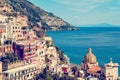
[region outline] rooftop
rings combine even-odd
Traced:
[[[104,65],[106,67],[111,67],[116,66],[116,67],[120,65],[118,63],[114,63],[112,62],[112,58],[110,58],[110,62]]]
[[[29,64],[27,65],[21,66],[16,68],[5,71],[2,73],[11,73],[24,70],[34,67],[38,66],[35,64]]]

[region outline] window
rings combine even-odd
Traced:
[[[9,74],[5,74],[6,78],[8,75]]]
[[[6,39],[6,36],[4,34],[4,39]]]
[[[24,71],[22,71],[22,74],[24,74]]]
[[[18,75],[20,75],[20,71],[19,70]]]
[[[26,76],[29,77],[29,74]]]
[[[112,80],[110,78],[107,80]]]
[[[26,80],[26,76],[24,76],[24,80]]]
[[[11,74],[10,77],[13,78],[13,74]]]
[[[15,75],[16,77],[16,72]]]

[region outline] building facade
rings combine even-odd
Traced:
[[[92,49],[90,47],[87,54],[86,54],[82,63],[82,68],[81,66],[82,70],[84,70],[86,74],[85,76],[88,77],[86,76],[91,76],[95,77],[100,78],[101,67],[98,66],[98,61],[97,63],[96,56],[92,53]]]
[[[23,60],[22,62],[20,61],[21,62],[17,62],[9,64],[8,65],[8,70],[2,71],[2,67],[1,66],[2,66],[2,62],[0,62],[0,76],[0,80],[34,80],[32,79],[36,76],[35,75],[39,73],[40,71],[37,65],[38,64],[24,64]]]
[[[113,63],[111,58],[110,62],[104,65],[103,72],[105,76],[105,80],[118,80],[118,65],[119,67],[118,63]]]

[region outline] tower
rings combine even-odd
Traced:
[[[118,78],[118,65],[119,67],[118,63],[114,63],[112,62],[112,58],[110,58],[110,62],[104,65],[103,71],[105,76],[105,80],[117,80]]]
[[[88,50],[88,53],[86,54],[82,63],[82,69],[85,70],[86,70],[92,67],[93,66],[98,66],[98,61],[97,63],[96,56],[92,53],[92,49],[90,47]]]
[[[99,78],[100,77],[101,67],[100,68],[96,59],[96,56],[92,53],[92,49],[90,47],[88,51],[88,52],[84,58],[83,62],[82,63],[82,68],[81,66],[82,70],[86,71],[85,72],[85,76],[88,77],[86,76],[91,76]]]

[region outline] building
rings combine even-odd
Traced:
[[[21,25],[19,24],[9,24],[8,30],[7,35],[8,33],[8,38],[10,38],[14,40],[14,41],[17,40],[25,38],[24,37],[23,31]]]
[[[0,44],[4,44],[4,41],[7,40],[8,37],[7,32],[7,26],[5,25],[0,25]]]
[[[21,24],[21,26],[26,27],[28,26],[28,22],[27,24],[28,20],[27,16],[23,15],[20,15],[20,13],[18,14],[16,19],[17,23]]]
[[[2,62],[0,62],[0,80],[2,80]]]
[[[11,12],[12,8],[9,4],[4,3],[0,3],[0,12],[2,13],[7,12]]]
[[[8,23],[8,17],[4,15],[0,14],[0,24]]]
[[[91,76],[89,76],[85,79],[88,80],[100,80],[98,78]]]
[[[6,53],[12,53],[13,52],[12,45],[10,44],[6,44],[4,45],[0,45],[0,56],[4,55]]]
[[[2,66],[1,68],[2,62],[0,62],[0,77],[1,79],[0,80],[33,80],[34,76],[40,72],[39,68],[38,68],[37,64],[24,64],[24,62],[23,61],[20,61],[16,62],[8,64],[8,70],[4,71],[2,71]]]
[[[82,70],[84,70],[86,72],[86,76],[90,76],[89,75],[100,78],[101,69],[102,68],[98,66],[98,61],[97,63],[96,56],[92,53],[92,49],[90,47],[88,51],[88,52],[84,58],[83,62],[82,63],[82,68],[81,66]]]
[[[111,58],[109,63],[105,64],[103,68],[103,72],[105,76],[105,80],[118,80],[118,65],[119,67],[118,63],[114,63],[112,62],[112,58]]]

